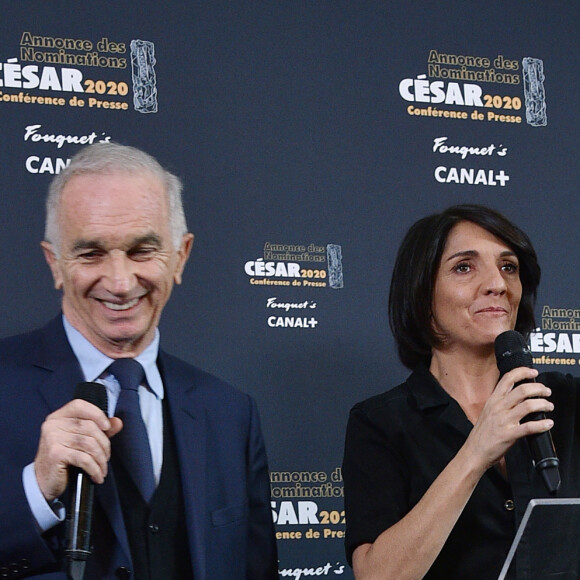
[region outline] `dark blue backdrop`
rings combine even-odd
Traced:
[[[175,2],[127,1],[80,3],[71,0],[4,2],[0,27],[1,196],[0,201],[2,336],[37,326],[55,313],[60,304],[37,244],[42,238],[44,193],[55,169],[78,149],[81,138],[109,139],[145,148],[184,179],[187,216],[197,242],[182,286],[177,288],[163,320],[162,334],[166,349],[234,383],[256,397],[261,410],[272,470],[273,514],[278,524],[281,577],[297,578],[309,575],[353,577],[344,559],[341,465],[344,428],[348,411],[354,402],[395,385],[407,374],[397,360],[388,328],[386,297],[394,254],[404,232],[416,218],[456,202],[483,202],[504,212],[527,231],[537,246],[544,273],[538,307],[539,332],[533,339],[534,357],[569,358],[566,370],[574,371],[580,357],[574,339],[578,300],[578,186],[579,4],[572,1],[464,1],[405,3],[390,1]],[[524,86],[524,61],[531,60],[532,85]],[[145,101],[141,83],[157,89]],[[63,99],[63,105],[38,102],[38,98]],[[536,107],[535,118],[528,122],[525,106]],[[273,261],[274,277],[260,264]],[[296,267],[298,277],[282,276]],[[73,141],[59,146],[57,136]]]

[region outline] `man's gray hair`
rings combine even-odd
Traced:
[[[169,223],[173,244],[176,249],[180,247],[183,234],[187,234],[187,226],[184,212],[181,192],[183,187],[180,179],[162,167],[157,160],[150,155],[137,148],[108,142],[110,143],[98,143],[85,147],[72,158],[68,166],[53,179],[50,185],[46,202],[45,240],[51,243],[56,254],[60,256],[60,236],[59,213],[61,195],[66,185],[73,176],[80,175],[122,173],[138,174],[149,173],[161,181],[164,187],[169,205]]]

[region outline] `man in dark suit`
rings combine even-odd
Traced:
[[[270,580],[278,578],[266,455],[254,400],[220,380],[160,350],[158,323],[174,283],[179,283],[193,243],[183,215],[180,181],[144,152],[115,144],[99,144],[84,148],[52,183],[47,202],[46,240],[41,244],[57,289],[62,290],[62,314],[38,331],[0,341],[0,382],[4,396],[3,415],[0,423],[2,476],[0,480],[0,577],[66,578],[65,531],[69,472],[73,465],[83,470],[96,483],[91,555],[86,564],[84,579],[188,580]],[[143,493],[114,443],[122,439],[124,425],[115,406],[125,390],[110,364],[119,359],[135,359],[144,373],[138,381],[138,401],[146,432],[148,461],[154,484],[152,497]],[[108,396],[108,415],[86,400],[72,399],[75,385],[83,381],[104,383]]]

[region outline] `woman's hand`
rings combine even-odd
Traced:
[[[465,445],[480,460],[483,471],[495,464],[518,439],[533,434],[545,432],[552,428],[553,420],[547,419],[521,422],[523,418],[532,413],[542,412],[547,413],[553,410],[553,404],[547,399],[551,394],[551,390],[542,384],[532,382],[538,374],[537,370],[524,367],[520,367],[505,374],[498,383],[485,405]],[[514,384],[524,382],[514,388]]]

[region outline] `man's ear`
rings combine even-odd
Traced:
[[[193,245],[194,237],[193,233],[188,233],[183,236],[180,248],[177,250],[178,254],[178,264],[175,270],[174,275],[174,282],[177,284],[181,284],[183,272],[191,251]]]
[[[51,271],[53,278],[54,283],[54,287],[58,290],[62,288],[63,282],[60,268],[60,264],[55,252],[51,243],[43,240],[40,244],[46,261]]]

